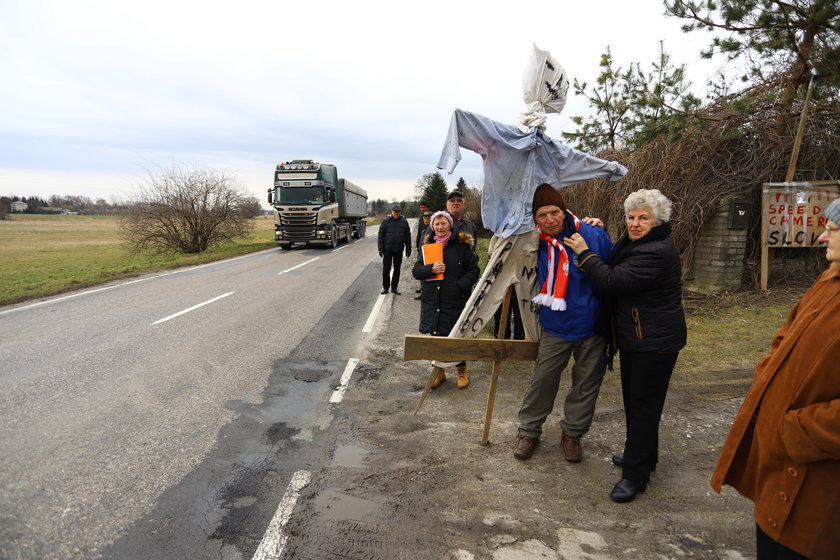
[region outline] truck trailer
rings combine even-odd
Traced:
[[[274,187],[268,190],[268,202],[274,208],[275,240],[284,251],[295,246],[323,246],[336,247],[343,239],[349,243],[352,238],[362,238],[365,234],[365,218],[367,214],[367,192],[344,178],[339,178],[335,165],[318,163],[312,160],[292,160],[275,166]]]

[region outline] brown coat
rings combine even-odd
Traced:
[[[755,520],[762,530],[779,543],[811,559],[837,559],[840,549],[840,265],[835,263],[823,273],[792,311],[774,338],[770,351],[757,365],[753,384],[734,421],[711,480],[712,487],[719,493],[722,485],[729,485],[755,503]]]

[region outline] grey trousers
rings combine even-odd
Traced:
[[[566,368],[571,356],[575,357],[572,369],[572,387],[565,399],[564,414],[560,424],[564,432],[569,436],[580,437],[588,431],[594,415],[595,407],[606,366],[604,338],[598,335],[581,340],[569,341],[543,331],[539,344],[539,348],[532,379],[525,393],[519,416],[520,421],[519,434],[530,437],[539,438],[542,432],[542,425],[553,409],[559,386],[562,371]]]

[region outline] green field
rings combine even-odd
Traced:
[[[214,248],[201,254],[181,255],[155,255],[132,252],[118,235],[119,217],[95,216],[14,215],[0,221],[0,305],[45,296],[156,270],[163,270],[204,263],[273,247],[273,220],[269,217],[261,217],[254,220],[256,226],[249,236],[241,241]]]

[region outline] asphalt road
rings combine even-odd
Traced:
[[[238,258],[119,283],[30,304],[0,309],[0,557],[13,559],[120,558],[252,558],[278,511],[278,503],[294,474],[323,463],[333,450],[332,417],[342,374],[364,375],[364,364],[351,364],[368,335],[362,332],[378,302],[381,265],[376,252],[376,227],[365,238],[335,249],[270,250]]]

